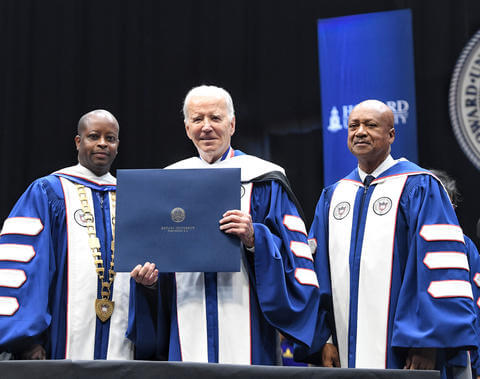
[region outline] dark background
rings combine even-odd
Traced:
[[[159,0],[0,0],[0,169],[0,221],[5,218],[18,197],[35,178],[76,163],[74,140],[78,118],[94,108],[106,108],[119,118],[121,129],[120,152],[112,171],[118,168],[159,168],[196,153],[185,135],[181,112],[182,98],[191,87],[201,84],[215,84],[230,90],[236,107],[237,129],[232,146],[283,165],[310,221],[323,184],[321,124],[316,26],[317,19],[362,13],[412,8],[415,63],[419,153],[419,162],[423,167],[444,169],[457,179],[464,200],[457,212],[467,235],[475,237],[475,225],[479,217],[479,174],[461,150],[453,134],[448,113],[448,90],[455,63],[466,43],[480,27],[480,0],[409,0],[334,0],[220,0],[216,1],[186,0],[165,1]],[[351,59],[376,59],[370,56],[352,56]]]

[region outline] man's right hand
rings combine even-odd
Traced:
[[[131,271],[130,275],[136,282],[145,286],[150,286],[156,283],[158,279],[158,269],[155,268],[155,263],[145,262],[144,266],[138,265]]]
[[[336,346],[330,343],[326,343],[322,349],[322,366],[325,367],[340,367],[339,355]]]

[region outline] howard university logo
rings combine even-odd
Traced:
[[[78,225],[83,226],[81,227],[86,227],[86,219],[85,221],[83,210],[79,209],[75,211],[74,215],[74,219]]]
[[[378,215],[384,215],[388,213],[392,207],[392,201],[390,198],[386,197],[381,197],[374,202],[373,207],[373,211]]]
[[[464,152],[472,163],[480,170],[480,62],[480,29],[472,38],[464,48],[456,64],[450,85],[449,104],[450,117],[456,139]]]
[[[335,133],[343,129],[345,130],[348,129],[348,118],[350,113],[355,106],[352,104],[344,104],[338,107],[334,105],[331,109],[329,117],[329,122],[327,127],[328,131]],[[394,115],[394,121],[395,125],[405,125],[407,122],[409,114],[409,104],[407,100],[403,99],[399,99],[397,100],[390,100],[385,102],[392,111]]]
[[[350,210],[350,204],[347,202],[341,202],[335,206],[333,213],[334,218],[338,220],[340,220],[344,218],[349,214]]]
[[[186,216],[186,214],[184,209],[179,207],[175,207],[171,212],[171,218],[173,222],[179,223],[184,221]]]

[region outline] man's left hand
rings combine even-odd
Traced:
[[[404,369],[417,370],[434,370],[436,361],[436,349],[432,348],[411,348],[409,350]]]
[[[245,247],[250,248],[254,247],[255,240],[254,235],[254,230],[251,216],[250,215],[239,210],[230,210],[223,214],[223,218],[219,221],[221,230],[228,234],[232,234],[238,236],[241,240]]]

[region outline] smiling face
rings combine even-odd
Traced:
[[[393,142],[395,137],[394,121],[393,112],[384,103],[374,100],[368,100],[361,103],[354,108],[349,116],[348,129],[348,148],[358,160],[360,168],[367,173],[371,173],[386,159],[390,152],[390,146]]]
[[[111,165],[117,154],[119,142],[118,136],[119,132],[118,122],[106,112],[95,112],[87,116],[79,128],[79,135],[75,136],[75,141],[78,152],[78,162],[98,176],[106,174],[110,169]]]
[[[227,105],[224,98],[215,96],[192,96],[187,103],[187,116],[185,120],[185,127],[187,135],[193,142],[202,158],[209,163],[213,163],[221,157],[230,146],[231,137],[235,131],[235,117],[229,118],[228,113]]]

